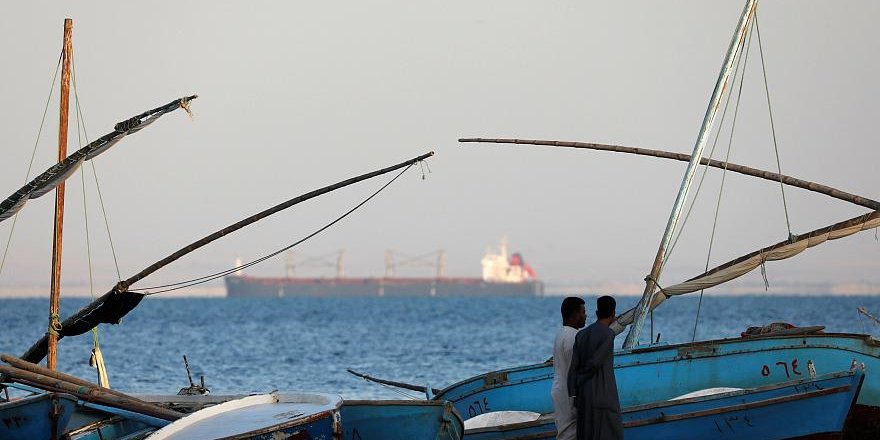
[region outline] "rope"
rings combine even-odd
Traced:
[[[109,222],[96,170],[95,159],[89,161],[91,166],[104,221],[117,275],[119,282],[122,279],[117,256],[111,234]],[[74,92],[77,117],[77,121],[82,121],[82,132],[87,144],[89,139],[82,114],[78,92],[76,79],[75,58],[72,61],[72,79]],[[78,122],[78,130],[81,129]]]
[[[761,265],[761,275],[762,275],[765,287],[765,291],[769,290],[770,285],[769,282],[767,275],[765,263],[766,261],[762,254]]]
[[[62,55],[59,55],[59,57],[50,87],[50,89],[35,141],[30,161],[23,185],[27,184],[29,180],[31,170],[34,163],[36,153],[39,142],[51,99],[55,88],[55,84],[62,59]],[[18,213],[16,213],[13,218],[12,226],[9,232],[2,259],[0,259],[0,274],[2,274],[5,263],[11,243],[13,234],[17,221]]]
[[[374,382],[393,391],[398,394],[407,398],[411,400],[423,400],[420,398],[412,395],[392,386],[378,382]]]
[[[667,251],[663,261],[663,266],[665,266],[672,254],[682,234],[697,200],[710,167],[707,164],[704,168],[690,204],[681,222],[681,227],[677,230],[671,245]],[[732,97],[728,93],[721,119],[719,122],[718,130],[709,155],[710,160],[714,157],[714,153],[719,139],[720,139],[721,132]],[[738,58],[733,78],[735,83],[736,76],[739,74],[742,63],[742,58]],[[738,50],[743,50],[741,45]]]
[[[62,330],[62,325],[59,320],[60,320],[60,315],[57,313],[53,313],[49,315],[50,321],[47,331],[48,333],[56,336],[60,336],[59,332]]]
[[[133,289],[128,290],[132,292],[143,292],[144,295],[152,295],[182,289],[215,280],[240,270],[253,266],[282,253],[302,243],[315,236],[339,222],[368,202],[389,186],[415,164],[410,164],[394,177],[365,199],[326,225],[320,228],[299,240],[287,246],[269,254],[247,263],[216,273],[184,281],[169,284]],[[162,289],[160,290],[150,292],[152,289]]]
[[[712,229],[710,236],[705,267],[704,271],[708,272],[711,259],[715,236],[717,231],[718,218],[725,185],[728,165],[732,149],[736,125],[738,118],[738,111],[741,101],[741,96],[744,84],[745,73],[747,65],[751,39],[754,34],[750,33],[743,53],[741,76],[739,82],[736,100],[726,154],[722,171],[722,175],[715,210]],[[692,336],[692,341],[695,341],[704,294],[705,290],[701,288]]]
[[[82,186],[83,208],[88,270],[90,292],[91,300],[95,300],[93,270],[88,210],[86,180],[84,171],[80,173]],[[89,139],[87,133],[78,95],[76,76],[75,59],[71,59],[72,69],[71,76],[73,86],[74,96],[77,133],[77,140],[80,148],[89,143]],[[100,347],[98,330],[98,326],[94,326],[91,330],[93,342],[93,354],[95,350],[100,351]]]
[[[765,93],[767,100],[768,110],[774,147],[778,173],[781,175],[781,164],[773,116],[766,70],[758,22],[757,10],[756,9],[754,25],[756,31],[761,59],[761,63],[764,82]],[[792,234],[784,186],[780,177],[780,187],[787,229],[789,238],[793,239],[795,235]]]

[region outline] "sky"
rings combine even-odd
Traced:
[[[23,185],[36,143],[33,176],[56,161],[58,90],[52,95],[42,135],[35,143],[61,47],[63,18],[73,18],[77,92],[89,140],[110,131],[115,123],[184,95],[197,94],[192,121],[179,110],[125,140],[94,161],[123,279],[196,239],[265,208],[308,191],[434,150],[426,169],[413,168],[371,202],[335,226],[295,249],[297,260],[346,250],[346,273],[353,276],[381,276],[387,248],[411,256],[445,249],[449,276],[479,276],[481,256],[504,235],[548,284],[612,293],[638,290],[650,268],[686,164],[610,153],[527,146],[458,144],[460,137],[503,137],[608,143],[691,153],[743,1],[604,2],[582,1],[380,2],[17,2],[1,15],[0,131],[3,135],[0,183],[4,198]],[[731,146],[731,162],[775,171],[776,163],[762,72],[766,72],[782,172],[876,199],[880,153],[875,146],[880,47],[880,2],[866,1],[833,2],[781,0],[761,3],[758,14],[765,70],[753,39]],[[663,276],[668,285],[705,270],[716,201],[722,197],[710,262],[713,266],[788,237],[779,184],[730,174],[720,192],[720,172],[710,173]],[[323,226],[387,182],[387,176],[304,203],[198,251],[140,283],[140,287],[197,277],[231,267],[236,257],[249,261],[293,242]],[[89,252],[95,289],[105,292],[117,278],[90,166],[85,166],[85,191],[80,173],[68,180],[62,280],[67,289],[89,284]],[[880,284],[880,244],[873,230],[809,250],[795,259],[766,266],[770,286]],[[0,295],[26,288],[49,289],[53,194],[30,202],[18,217],[10,242],[11,219],[0,223],[0,251],[10,245],[0,278]],[[793,233],[801,233],[864,213],[867,209],[790,187],[785,197]],[[283,275],[284,258],[276,258],[248,270],[253,275]],[[715,158],[726,152],[732,120],[726,119]],[[298,275],[333,275],[333,268],[298,267]],[[399,275],[430,275],[431,268],[399,268]],[[733,285],[764,285],[757,271]],[[70,152],[77,148],[75,121],[71,122]]]

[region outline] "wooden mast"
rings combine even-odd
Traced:
[[[650,307],[666,257],[666,253],[698,165],[700,161],[712,127],[732,70],[739,53],[738,49],[743,43],[747,33],[747,29],[755,10],[757,0],[747,0],[737,27],[731,42],[708,107],[686,172],[676,199],[649,275],[645,278],[646,286],[642,297],[636,308],[634,321],[624,342],[623,349],[631,349],[638,344],[640,334],[646,315],[650,312]]]
[[[50,293],[50,313],[48,335],[48,346],[47,367],[52,370],[56,370],[57,360],[57,332],[60,328],[60,282],[64,207],[65,185],[63,181],[56,187],[56,195]],[[68,122],[69,102],[69,89],[71,77],[72,42],[72,19],[66,18],[64,22],[62,60],[62,66],[58,147],[58,162],[63,161],[67,155]]]

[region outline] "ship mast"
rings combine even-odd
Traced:
[[[60,284],[65,186],[64,180],[56,186],[56,190],[51,277],[50,292],[50,313],[48,333],[48,346],[47,367],[52,370],[56,370],[57,362],[57,348],[58,332],[61,328],[59,321],[60,317]],[[71,75],[72,41],[72,19],[66,17],[64,21],[63,36],[61,89],[60,102],[60,116],[58,146],[58,162],[63,161],[67,155],[69,96],[69,90]]]
[[[626,337],[623,347],[629,350],[638,344],[640,333],[645,319],[649,311],[666,257],[668,248],[698,165],[702,158],[702,154],[712,128],[722,96],[727,86],[732,69],[740,53],[739,49],[742,45],[757,4],[757,0],[748,0],[744,8],[735,33],[732,39],[708,107],[686,172],[676,199],[650,273],[645,279],[646,285],[642,298],[637,306],[634,321]]]

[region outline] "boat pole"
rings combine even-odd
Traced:
[[[676,199],[650,273],[646,278],[646,287],[638,305],[636,309],[635,319],[625,340],[623,349],[631,349],[638,344],[639,338],[644,321],[649,311],[666,256],[666,253],[686,199],[698,165],[700,161],[725,90],[729,82],[730,75],[740,53],[739,49],[743,44],[746,34],[757,4],[757,0],[748,0],[745,5],[740,19],[730,44],[725,60],[718,78],[708,107],[686,172]]]
[[[874,210],[880,210],[880,202],[869,198],[847,192],[819,183],[809,181],[790,176],[733,163],[704,157],[700,160],[700,164],[770,181],[777,182],[790,186],[821,194]],[[547,146],[553,147],[583,149],[640,155],[686,162],[690,162],[690,155],[686,154],[646,148],[584,142],[521,139],[509,138],[461,138],[459,143],[486,143]]]
[[[60,282],[65,189],[65,184],[63,180],[56,188],[52,262],[50,292],[50,302],[48,336],[49,346],[47,358],[47,367],[52,370],[56,370],[57,360],[57,348],[58,332],[60,328]],[[69,96],[69,90],[71,75],[72,41],[72,19],[66,18],[64,22],[62,58],[62,66],[58,147],[58,162],[63,161],[67,155]]]

